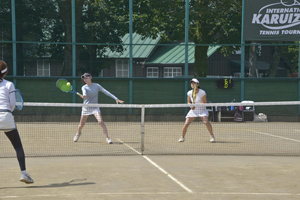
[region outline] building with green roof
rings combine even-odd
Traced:
[[[159,44],[160,36],[155,39],[148,38],[144,38],[140,35],[135,33],[133,35],[133,45],[132,49],[133,63],[133,77],[138,77],[159,78],[157,77],[166,78],[180,77],[184,76],[185,56],[185,47],[184,43],[177,43]],[[104,69],[103,74],[104,77],[129,77],[129,34],[126,34],[122,39],[125,50],[121,53],[109,51],[104,55],[109,59],[113,59],[114,61],[110,68]],[[189,76],[193,76],[194,52],[195,48],[194,43],[189,43],[188,55],[189,71]],[[207,53],[208,58],[215,53],[220,46],[209,47]]]
[[[167,43],[160,43],[160,36],[154,39],[148,38],[144,38],[140,35],[135,33],[133,35],[133,47],[132,51],[133,59],[133,77],[164,78],[185,77],[185,43],[181,42]],[[217,45],[215,46],[209,46],[207,53],[207,60],[209,68],[207,75],[208,78],[229,77],[240,77],[240,70],[241,66],[240,57],[240,52],[227,56],[226,57],[217,50],[222,46]],[[122,39],[125,50],[121,53],[109,51],[105,54],[106,57],[113,60],[113,63],[110,67],[103,70],[103,77],[129,77],[129,34],[126,34]],[[259,59],[254,63],[256,72],[252,77],[263,77],[267,76],[270,64],[269,59],[261,54]],[[188,77],[194,77],[194,66],[195,44],[191,41],[188,46]],[[278,68],[278,76],[283,77],[287,76],[287,71],[290,67],[287,62],[283,60]],[[245,77],[250,76],[249,68],[250,68],[248,53],[245,58]],[[273,50],[269,47],[264,47],[263,45],[264,51],[261,52],[267,52]]]

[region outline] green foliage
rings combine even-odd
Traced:
[[[285,53],[284,54],[291,63],[292,67],[293,67],[292,72],[298,72],[299,66],[298,67],[299,59],[299,47],[300,49],[299,45],[292,45],[287,47],[287,52]],[[295,41],[295,44],[299,44],[298,40],[296,43]]]
[[[71,1],[59,0],[27,0],[18,0],[15,5],[16,11],[16,19],[17,59],[18,75],[23,75],[23,66],[39,58],[45,58],[62,63],[64,67],[61,75],[71,75],[72,67],[72,8]],[[78,69],[78,74],[86,71],[98,73],[102,68],[107,67],[104,63],[105,59],[103,53],[109,49],[119,52],[123,50],[122,45],[108,45],[113,44],[122,43],[121,39],[124,34],[128,33],[128,18],[120,15],[118,4],[118,0],[75,0],[76,43],[84,43],[89,45],[76,45],[76,62]],[[8,34],[3,35],[3,41],[12,41],[11,31],[12,33],[11,6],[11,0],[1,0],[0,23],[2,26],[2,31]],[[7,45],[8,52],[12,52],[12,47]],[[128,8],[126,15],[128,15]]]
[[[121,38],[127,31],[126,21],[122,20],[116,11],[120,9],[115,6],[117,2],[116,0],[108,1],[110,0],[96,0],[92,1],[86,0],[76,0],[76,43],[85,43],[85,45],[76,45],[76,53],[77,73],[81,74],[85,72],[89,72],[93,74],[98,74],[103,68],[107,67],[105,63],[104,53],[109,49],[114,51],[121,52],[124,48],[120,45],[109,45],[109,43],[113,44],[122,43]],[[71,1],[63,1],[58,4],[60,12],[59,12],[63,27],[63,35],[60,35],[59,40],[65,39],[68,43],[72,41],[71,22],[71,13],[66,14],[64,7],[69,8],[69,12],[71,11]],[[65,62],[64,71],[61,75],[68,75],[67,72],[71,72],[72,65],[71,60],[72,50],[70,46],[66,45],[63,53]]]
[[[15,2],[15,10],[16,32],[16,40],[20,43],[17,43],[17,75],[23,75],[24,65],[40,56],[44,55],[44,49],[45,45],[43,44],[21,43],[24,42],[33,41],[38,42],[43,41],[47,34],[43,31],[45,27],[51,26],[48,19],[47,21],[48,16],[51,14],[51,10],[55,9],[55,4],[50,0],[45,0],[42,5],[39,0],[19,0]],[[1,0],[1,4],[0,21],[2,30],[4,34],[2,38],[5,41],[12,41],[12,19],[11,0]],[[5,49],[6,59],[8,60],[12,59],[12,54],[7,52],[12,52],[12,47],[8,44]]]
[[[41,57],[49,57],[53,61],[64,62],[64,67],[61,75],[71,75],[72,67],[72,9],[71,0],[44,0],[41,5],[41,0],[17,0],[16,5],[17,37],[17,41],[27,41],[35,43],[18,43],[17,53],[18,61],[18,73],[22,74],[24,62],[35,60]],[[96,73],[107,66],[104,53],[109,50],[121,52],[123,49],[122,45],[115,45],[122,43],[121,39],[125,34],[129,32],[129,0],[75,0],[76,43],[81,43],[86,45],[76,45],[76,59],[77,71],[79,74],[86,72]],[[189,39],[197,44],[240,44],[241,0],[189,0]],[[184,40],[185,30],[185,10],[186,2],[181,0],[135,0],[133,3],[133,31],[145,37],[156,38],[159,34],[162,38],[161,42],[167,42],[180,41]],[[195,72],[196,76],[206,76],[208,68],[207,63],[207,55],[204,53],[208,46],[195,46],[197,55],[195,53]],[[1,0],[2,9],[0,12],[1,17],[0,22],[11,21],[10,16],[10,0]],[[222,47],[221,52],[228,56],[235,48],[229,45]],[[9,32],[11,32],[11,26],[3,26]],[[7,41],[11,41],[10,34],[6,34]]]
[[[190,0],[189,5],[189,39],[197,44],[218,44],[222,43],[229,44],[236,44],[240,43],[241,37],[240,39],[242,5],[241,1],[235,0],[226,0],[228,1],[218,0],[213,1],[209,0]],[[179,0],[162,0],[158,1],[142,0],[135,1],[134,9],[134,31],[146,37],[156,38],[158,34],[162,37],[162,42],[181,41],[184,39],[185,31],[185,1]],[[195,55],[195,76],[206,76],[208,68],[207,63],[207,54],[201,53],[200,56]],[[220,51],[226,55],[230,55],[232,51],[237,50],[236,47],[230,46],[224,46]],[[202,52],[205,48],[199,46],[195,46],[196,52]]]

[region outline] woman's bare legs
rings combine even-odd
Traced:
[[[201,118],[203,122],[206,126],[208,131],[209,131],[210,135],[211,135],[210,142],[213,143],[215,142],[215,137],[214,136],[212,127],[209,121],[207,116],[203,117],[201,117]]]
[[[213,130],[211,125],[209,121],[207,116],[203,117],[201,117],[201,119],[206,126],[208,131],[209,131],[210,135],[214,136],[213,135]]]
[[[80,121],[78,128],[78,132],[76,133],[80,134],[89,116],[90,115],[82,115]]]
[[[188,128],[190,124],[194,121],[196,117],[188,117],[188,119],[187,117],[184,125],[182,129],[182,137],[184,138],[186,134]]]
[[[82,115],[80,121],[80,122],[78,126],[78,130],[74,138],[73,139],[74,142],[77,142],[81,134],[81,130],[82,130],[88,117],[90,116],[88,115]]]
[[[94,115],[98,122],[98,124],[102,127],[104,135],[106,136],[107,139],[108,137],[108,133],[107,128],[102,119],[102,117],[100,113],[95,113]]]

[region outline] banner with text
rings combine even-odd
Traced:
[[[244,41],[300,41],[300,0],[245,0],[245,5],[244,12],[245,10],[244,27]]]

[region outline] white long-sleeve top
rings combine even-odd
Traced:
[[[16,103],[15,96],[15,87],[13,83],[4,79],[0,83],[0,110],[9,110],[13,111],[15,107]]]
[[[86,85],[82,86],[82,91],[84,96],[86,96],[83,103],[86,104],[98,104],[98,93],[101,92],[110,97],[114,99],[115,100],[119,99],[116,97],[108,91],[103,88],[102,86],[97,83],[94,83],[90,86]]]

